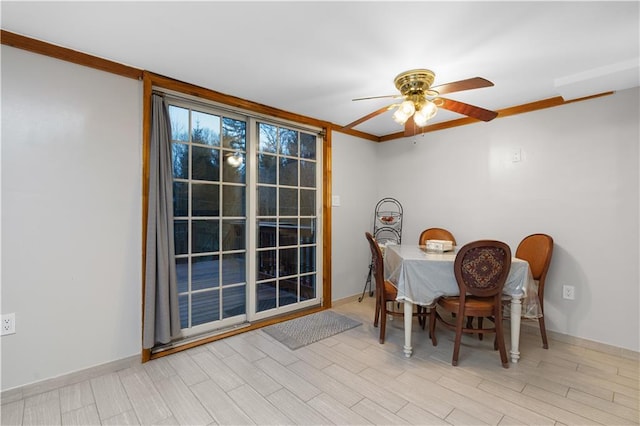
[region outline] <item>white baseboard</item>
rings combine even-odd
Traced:
[[[629,349],[617,347],[612,345],[572,336],[553,331],[547,330],[547,336],[549,340],[554,340],[597,351],[637,361],[640,360],[640,353]],[[540,329],[537,321],[527,320],[523,320],[521,324],[521,332],[540,336]],[[551,341],[549,345],[550,349],[552,346]]]
[[[141,364],[141,354],[129,357],[88,368],[56,377],[6,390],[1,392],[0,397],[2,404],[14,401],[62,387],[74,384],[106,374],[112,373]]]
[[[349,303],[358,301],[359,296],[361,295],[352,295],[354,296],[349,296],[341,299],[333,300],[332,303],[332,307],[335,307],[343,305]],[[369,295],[365,295],[366,298]]]

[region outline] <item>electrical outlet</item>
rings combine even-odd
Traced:
[[[6,314],[2,315],[1,320],[1,335],[15,334],[15,313],[9,313],[11,314]]]
[[[515,149],[514,149],[511,154],[511,161],[514,162],[520,162],[521,160],[521,149],[519,148]]]
[[[571,300],[575,300],[575,287],[573,286],[567,285],[563,285],[563,298],[566,299]]]

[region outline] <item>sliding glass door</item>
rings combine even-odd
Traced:
[[[257,122],[258,146],[256,156],[257,183],[255,189],[257,204],[255,226],[257,232],[256,253],[256,280],[254,308],[257,317],[262,317],[272,312],[279,312],[316,302],[318,298],[318,257],[320,253],[317,249],[319,192],[317,186],[318,163],[317,158],[317,137],[313,134],[263,122]]]
[[[320,192],[318,187],[320,168],[317,156],[320,139],[312,132],[256,119],[179,99],[168,101],[172,132],[175,258],[178,282],[181,325],[184,336],[196,335],[320,303],[321,290],[317,285],[321,280],[317,266],[322,264],[317,246],[320,236],[318,211]]]

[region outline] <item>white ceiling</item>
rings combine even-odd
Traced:
[[[151,2],[24,2],[1,1],[2,29],[126,64],[248,100],[341,125],[346,124],[391,102],[387,99],[352,102],[353,98],[397,93],[392,80],[400,72],[415,68],[429,68],[436,72],[435,85],[478,76],[491,80],[496,86],[447,95],[447,97],[494,110],[561,95],[565,81],[583,95],[638,86],[640,2],[400,2],[307,2],[243,2]],[[379,136],[401,131],[388,112],[355,128]],[[441,110],[432,122],[449,120],[461,116]]]

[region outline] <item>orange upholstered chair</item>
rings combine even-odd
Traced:
[[[457,244],[455,238],[451,232],[445,229],[441,228],[430,228],[423,230],[419,237],[419,245],[426,245],[426,241],[432,239],[441,240],[452,241],[454,246]]]
[[[542,315],[538,320],[544,349],[548,349],[548,344],[544,316],[544,291],[546,278],[552,256],[554,243],[552,237],[546,234],[537,233],[525,237],[520,243],[517,248],[515,256],[520,259],[526,260],[529,264],[534,280],[536,280],[538,285],[538,296]]]

